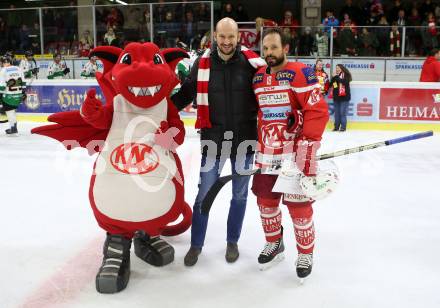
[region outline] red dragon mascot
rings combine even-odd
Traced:
[[[103,251],[103,262],[96,277],[96,288],[99,293],[115,293],[124,289],[129,281],[130,271],[130,248],[133,239],[135,255],[151,265],[162,266],[174,261],[174,248],[158,236],[163,235],[177,235],[188,229],[191,223],[191,209],[184,200],[184,190],[183,175],[180,161],[174,149],[183,142],[185,133],[183,124],[176,109],[168,97],[178,80],[174,72],[175,67],[180,60],[188,56],[183,50],[176,48],[161,50],[154,43],[129,43],[124,50],[114,47],[97,47],[91,52],[104,63],[104,73],[97,73],[97,80],[106,99],[105,105],[95,97],[95,89],[90,89],[80,111],[70,111],[51,115],[47,120],[57,123],[36,128],[32,132],[59,140],[69,149],[80,146],[88,149],[90,154],[99,153],[96,160],[90,184],[89,197],[91,206],[98,223],[107,233]],[[177,224],[171,225],[181,214],[184,218]]]

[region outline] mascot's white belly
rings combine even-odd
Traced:
[[[114,99],[114,111],[112,124],[102,152],[98,156],[94,172],[95,178],[93,189],[93,195],[96,206],[99,211],[110,218],[124,221],[139,222],[150,220],[163,215],[170,210],[176,200],[176,190],[175,185],[172,181],[177,171],[176,164],[172,153],[155,144],[153,136],[162,121],[167,121],[167,102],[165,98],[158,105],[145,109],[137,107],[118,94]]]

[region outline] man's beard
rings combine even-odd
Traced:
[[[284,54],[282,57],[271,56],[267,56],[265,59],[269,67],[274,67],[278,66],[284,62],[285,58]],[[276,60],[273,62],[269,62],[268,59],[271,59],[269,58]]]
[[[218,49],[223,55],[227,56],[232,55],[235,51],[237,49],[232,46],[230,51],[228,52],[224,51],[221,47],[222,46],[218,45]]]

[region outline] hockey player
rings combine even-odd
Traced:
[[[24,93],[25,85],[23,71],[18,67],[12,65],[12,58],[9,56],[5,56],[3,60],[3,67],[0,72],[0,92],[2,95],[2,109],[6,114],[10,128],[5,130],[6,134],[13,135],[18,133],[17,126],[16,114],[16,110],[21,102],[25,97],[25,91]]]
[[[327,104],[321,93],[321,88],[313,69],[299,62],[288,62],[286,55],[289,50],[288,40],[279,28],[270,28],[263,35],[263,53],[268,66],[259,69],[253,78],[253,87],[259,105],[258,120],[258,146],[256,164],[264,170],[261,174],[255,175],[253,179],[252,191],[256,195],[266,240],[265,246],[258,258],[260,269],[264,270],[283,258],[284,245],[281,212],[279,205],[280,199],[287,207],[293,223],[297,245],[298,255],[296,263],[296,271],[299,278],[304,278],[311,273],[313,261],[313,254],[315,234],[312,216],[313,212],[312,206],[313,200],[304,195],[272,192],[278,173],[277,168],[282,164],[296,164],[301,172],[306,176],[313,176],[316,172],[316,165],[315,154],[320,145],[320,140],[329,117]]]
[[[37,77],[39,70],[32,51],[26,51],[25,54],[25,58],[21,60],[19,66],[20,68],[23,72],[24,76],[26,79],[37,78]]]
[[[54,62],[49,66],[48,73],[48,79],[59,79],[64,78],[64,76],[70,73],[70,69],[66,66],[65,60],[62,64],[61,59],[61,55],[59,54],[54,54],[53,56]]]
[[[89,62],[86,63],[83,68],[81,73],[81,77],[85,79],[90,78],[95,78],[96,73],[98,70],[97,62],[97,57],[94,55],[90,55],[89,58]]]

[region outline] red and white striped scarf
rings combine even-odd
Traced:
[[[200,59],[199,63],[197,79],[197,119],[195,124],[195,128],[199,129],[204,128],[211,128],[212,126],[210,120],[209,112],[208,91],[208,86],[210,74],[211,61],[210,59],[211,49],[206,49]],[[266,65],[265,61],[258,55],[254,52],[250,50],[243,46],[241,46],[241,51],[247,59],[252,67],[257,69],[261,67]]]

